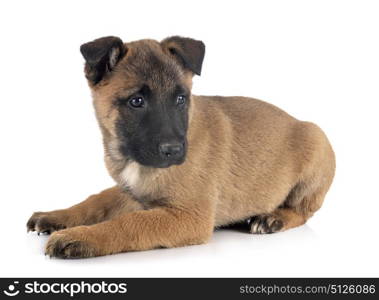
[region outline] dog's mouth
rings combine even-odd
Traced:
[[[170,160],[163,160],[152,165],[149,167],[160,168],[168,168],[175,165],[180,165],[184,163],[185,159],[184,157],[180,159]]]
[[[170,155],[166,155],[168,156],[163,158],[161,156],[149,157],[142,157],[136,156],[132,159],[134,160],[140,164],[147,167],[158,168],[168,168],[172,166],[179,165],[183,164],[185,160],[185,154],[179,157],[174,157]]]

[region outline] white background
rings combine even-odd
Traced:
[[[274,276],[379,276],[378,214],[379,94],[379,7],[375,1],[155,1],[2,1],[0,5],[0,139],[1,229],[0,276],[247,276],[251,277]],[[217,231],[208,245],[130,253],[85,260],[67,260],[49,259],[43,255],[47,236],[38,237],[35,233],[26,233],[26,222],[32,212],[68,207],[113,184],[104,167],[101,138],[93,112],[89,90],[83,75],[83,60],[79,51],[80,44],[101,36],[116,35],[127,41],[144,38],[160,39],[177,34],[203,40],[207,46],[202,76],[195,79],[193,92],[197,94],[242,95],[255,97],[274,103],[299,119],[313,121],[321,126],[329,136],[337,156],[337,175],[323,207],[305,226],[279,234],[259,236],[228,230]]]

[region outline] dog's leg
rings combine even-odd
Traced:
[[[132,212],[105,222],[89,226],[80,226],[59,231],[53,233],[49,239],[46,248],[46,255],[63,258],[81,258],[98,256],[129,251],[145,250],[164,247],[177,247],[181,246],[205,243],[210,237],[213,231],[213,223],[212,218],[204,214],[204,211],[197,210],[179,209],[170,207],[159,207],[148,210]]]
[[[289,193],[284,202],[281,206],[271,213],[252,217],[249,224],[251,233],[272,233],[280,231],[284,231],[288,229],[303,225],[321,206],[334,177],[335,163],[334,153],[328,143],[325,149],[322,149],[316,153],[322,153],[312,165],[313,174],[306,177],[299,181]]]
[[[326,193],[326,191],[321,191],[302,197],[300,202],[297,200],[299,195],[303,194],[304,190],[302,191],[296,190],[296,193],[291,193],[282,207],[278,208],[273,212],[268,214],[258,215],[251,218],[249,222],[249,228],[251,233],[258,234],[273,233],[286,230],[303,225],[321,206]],[[303,189],[303,187],[298,187],[295,189]]]
[[[118,214],[141,209],[140,205],[129,197],[116,186],[105,190],[98,194],[91,196],[84,201],[67,209],[56,210],[48,212],[37,212],[32,215],[27,223],[27,231],[36,231],[39,233],[49,233],[71,227],[82,225],[89,225],[104,221],[116,216]]]

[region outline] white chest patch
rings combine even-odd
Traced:
[[[136,162],[132,162],[128,164],[127,165],[121,173],[121,177],[123,181],[124,184],[128,187],[132,189],[135,188],[138,183],[140,179],[141,173],[140,175],[141,170],[140,169],[140,165]]]

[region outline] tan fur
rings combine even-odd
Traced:
[[[324,133],[314,124],[297,120],[273,105],[255,99],[239,97],[222,97],[192,96],[188,137],[188,153],[184,164],[164,169],[154,169],[128,161],[118,153],[114,124],[117,114],[110,103],[115,91],[119,91],[121,86],[126,90],[133,87],[133,81],[125,82],[122,76],[116,72],[107,80],[92,88],[96,113],[104,137],[105,161],[110,174],[117,181],[117,186],[90,197],[85,201],[66,210],[34,214],[29,221],[28,228],[39,231],[54,231],[54,224],[62,225],[50,237],[46,250],[49,255],[63,257],[87,257],[127,251],[144,250],[162,247],[175,247],[206,242],[211,236],[214,228],[257,216],[251,223],[251,232],[258,233],[281,231],[301,225],[320,208],[334,176],[335,164],[334,153]],[[149,40],[127,44],[129,49],[157,48],[157,42]],[[192,75],[183,71],[182,79],[190,88]]]

